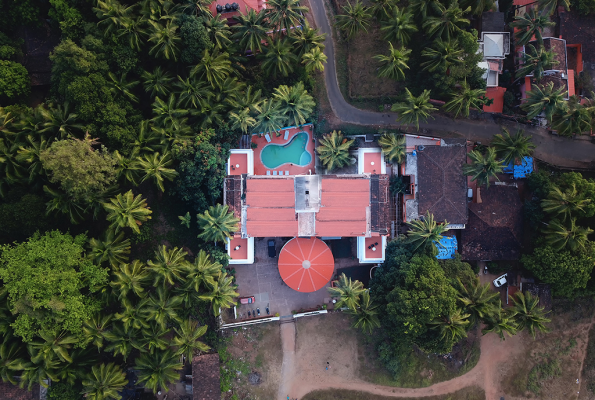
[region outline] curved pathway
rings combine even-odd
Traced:
[[[324,72],[327,92],[331,107],[336,116],[343,122],[361,125],[381,126],[396,125],[397,113],[381,113],[358,109],[347,103],[340,91],[336,71],[336,64],[334,46],[331,27],[327,15],[324,0],[310,0],[310,8],[316,24],[321,32],[326,33],[325,48],[324,52],[328,59],[327,67]],[[528,126],[523,126],[526,132],[533,136],[533,141],[537,147],[535,153],[536,157],[551,164],[571,168],[591,168],[595,167],[593,155],[595,151],[595,146],[588,137],[582,137],[576,140],[554,136],[548,133],[545,129]],[[435,119],[429,119],[427,123],[420,124],[420,129],[429,129],[435,131],[454,132],[470,140],[479,141],[490,141],[493,135],[500,133],[501,126],[491,119],[481,121],[461,120],[455,120],[435,114]],[[504,123],[514,129],[516,124],[512,123]],[[441,136],[435,132],[432,132],[433,136]]]
[[[294,375],[283,375],[282,384],[283,389],[279,390],[279,399],[286,399],[285,393],[290,393],[290,397],[296,397],[300,399],[308,393],[316,390],[335,389],[340,389],[366,392],[387,397],[425,397],[453,393],[466,387],[475,386],[482,388],[486,394],[486,400],[498,400],[502,394],[499,389],[501,379],[503,375],[503,366],[512,364],[515,357],[522,353],[524,349],[523,340],[523,335],[517,335],[502,341],[494,334],[489,334],[481,337],[481,354],[477,365],[467,373],[451,380],[442,382],[423,388],[403,388],[384,386],[375,384],[361,380],[334,375],[322,374],[312,371],[300,370]]]

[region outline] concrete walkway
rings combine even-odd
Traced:
[[[323,0],[310,0],[311,11],[317,26],[320,31],[327,34],[324,53],[328,58],[328,63],[324,73],[328,97],[332,110],[341,121],[348,123],[381,127],[401,125],[396,122],[397,113],[381,113],[358,109],[347,103],[340,91],[336,71],[336,64],[334,46],[331,29]],[[527,134],[533,135],[533,141],[536,145],[535,157],[548,163],[567,168],[595,168],[595,146],[588,137],[582,137],[578,139],[563,138],[551,135],[544,129],[521,125]],[[494,135],[501,132],[501,126],[505,126],[513,132],[516,128],[517,124],[505,122],[501,125],[494,120],[493,116],[486,115],[487,119],[480,121],[474,121],[461,119],[455,120],[442,116],[436,115],[434,119],[429,119],[427,123],[420,124],[420,130],[426,129],[432,131],[431,136],[455,136],[464,137],[473,141],[489,142]]]

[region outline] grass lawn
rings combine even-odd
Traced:
[[[553,321],[548,325],[552,332],[538,335],[535,341],[529,338],[524,355],[519,358],[520,362],[516,363],[502,379],[501,386],[508,395],[519,397],[533,397],[553,399],[567,399],[576,398],[577,391],[581,392],[581,398],[590,399],[594,396],[587,388],[592,380],[593,373],[589,369],[588,357],[585,363],[582,388],[576,383],[587,348],[589,332],[588,328],[595,309],[595,302],[591,299],[567,300],[555,300],[550,317]]]
[[[305,396],[302,400],[384,400],[391,399],[394,397],[388,397],[370,394],[363,392],[358,392],[342,390],[326,390],[312,392]],[[485,400],[485,393],[482,389],[475,387],[469,387],[448,395],[427,397],[423,397],[424,400]],[[420,398],[400,398],[403,400],[409,400],[418,399]]]

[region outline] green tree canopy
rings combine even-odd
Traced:
[[[544,282],[552,285],[553,295],[573,298],[579,296],[582,290],[586,288],[588,282],[591,276],[595,260],[595,252],[591,242],[585,250],[575,252],[565,251],[556,252],[553,247],[545,245],[536,248],[532,254],[522,256],[521,261],[525,267],[530,271],[539,279]]]
[[[73,236],[54,231],[41,235],[37,233],[26,242],[0,247],[0,276],[8,293],[8,300],[11,311],[16,316],[16,320],[12,325],[17,335],[29,342],[35,334],[65,331],[78,335],[82,333],[83,323],[99,310],[99,303],[87,295],[97,291],[107,283],[108,271],[91,263],[83,250],[87,238],[83,235]]]
[[[16,62],[0,60],[0,98],[14,98],[21,95],[27,95],[30,91],[30,82],[28,72],[24,66]]]

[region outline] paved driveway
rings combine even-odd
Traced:
[[[255,296],[255,304],[237,306],[238,319],[248,318],[247,313],[260,308],[261,316],[266,314],[265,310],[268,304],[271,316],[278,312],[281,316],[290,315],[294,311],[311,308],[327,303],[330,299],[326,287],[311,293],[300,293],[287,286],[282,280],[278,271],[278,255],[284,243],[280,238],[273,238],[276,242],[277,257],[273,258],[268,257],[267,241],[271,238],[255,238],[255,263],[250,265],[235,265],[238,291],[242,297],[249,296]]]

